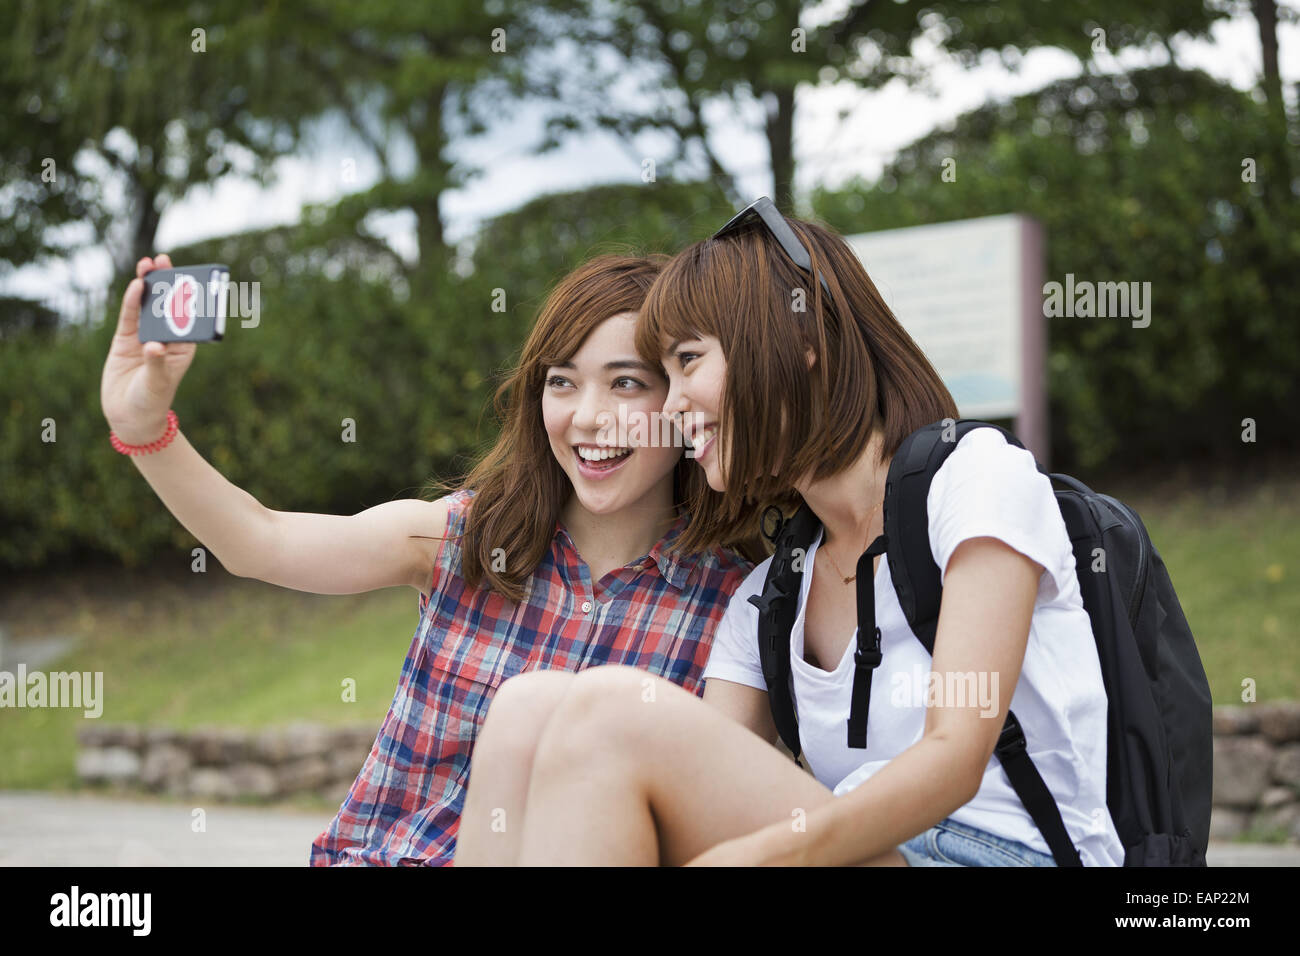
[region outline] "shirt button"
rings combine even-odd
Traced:
[[[591,612],[592,605],[590,601],[584,601],[581,606],[581,609],[584,614]]]

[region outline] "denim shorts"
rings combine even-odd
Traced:
[[[900,845],[898,849],[910,866],[1057,866],[1052,855],[1039,852],[1023,844],[947,818],[926,831]]]

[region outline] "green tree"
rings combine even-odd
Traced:
[[[140,256],[152,253],[161,211],[192,189],[238,171],[265,182],[273,162],[296,146],[303,118],[328,106],[319,86],[278,58],[273,50],[290,20],[277,4],[250,14],[246,5],[230,0],[196,0],[183,6],[155,1],[75,0],[63,4],[26,0],[0,7],[0,152],[0,271],[67,254],[88,245],[107,248],[118,271],[126,273]]]
[[[476,241],[473,257],[474,272],[492,285],[509,290],[509,302],[534,311],[555,282],[589,256],[602,251],[619,251],[629,254],[672,253],[712,232],[732,214],[726,196],[711,184],[658,182],[647,184],[615,184],[541,196],[483,226]]]
[[[871,91],[895,79],[921,84],[927,79],[912,52],[922,39],[969,67],[985,56],[1000,56],[1014,68],[1024,50],[1057,47],[1088,63],[1097,52],[1160,46],[1176,35],[1202,35],[1226,12],[1183,0],[1150,0],[1138,6],[1122,0],[930,0],[920,3],[856,0],[829,13],[825,4],[802,0],[585,0],[582,13],[568,21],[566,55],[537,87],[560,104],[551,124],[551,146],[574,129],[606,129],[630,144],[636,135],[650,131],[669,138],[673,152],[661,161],[667,176],[691,177],[678,169],[701,162],[709,177],[737,203],[740,198],[725,148],[716,141],[715,118],[753,116],[766,142],[775,202],[786,212],[794,212],[795,132],[799,89],[846,80]]]
[[[91,245],[109,248],[117,271],[127,273],[138,257],[152,253],[162,211],[194,188],[233,173],[246,173],[265,185],[277,159],[306,148],[308,124],[323,117],[341,117],[381,171],[377,183],[312,210],[310,224],[332,237],[350,235],[427,293],[451,265],[440,204],[444,191],[464,184],[476,172],[453,158],[453,143],[482,131],[488,119],[501,118],[526,86],[522,63],[546,44],[553,24],[521,0],[441,0],[434,16],[425,5],[385,0],[360,5],[342,0],[305,0],[253,8],[233,0],[197,0],[180,7],[155,0],[74,0],[60,5],[29,0],[0,8],[0,92],[8,106],[0,120],[0,165],[6,184],[0,196],[0,267],[14,268]],[[407,262],[368,225],[372,215],[401,211],[413,214],[418,247],[417,262]],[[47,157],[59,173],[52,181],[41,176]],[[347,190],[350,178],[340,170],[339,189]],[[76,235],[61,227],[81,225]]]
[[[904,149],[877,179],[815,194],[815,213],[848,233],[1012,212],[1031,214],[1046,225],[1048,280],[1062,281],[1067,273],[1092,281],[1150,281],[1153,313],[1147,329],[1116,319],[1056,318],[1048,320],[1054,457],[1061,462],[1129,464],[1241,452],[1241,419],[1254,418],[1273,447],[1296,447],[1300,424],[1300,332],[1293,323],[1300,306],[1293,265],[1300,255],[1300,204],[1291,190],[1282,204],[1269,203],[1261,179],[1278,175],[1267,163],[1274,137],[1266,105],[1203,74],[1166,67],[1120,75],[1079,77],[1005,103],[988,104]],[[955,160],[956,182],[942,181],[945,160]]]
[[[452,156],[454,143],[484,131],[489,123],[506,117],[528,91],[527,64],[554,41],[557,20],[573,7],[571,0],[557,0],[541,15],[524,0],[439,0],[436,17],[423,5],[397,2],[357,4],[346,0],[308,0],[300,6],[301,21],[277,46],[277,52],[325,90],[381,171],[378,182],[320,210],[338,232],[352,232],[390,260],[412,287],[428,290],[452,266],[454,254],[446,242],[441,197],[448,190],[465,185],[479,171]],[[414,216],[419,261],[409,264],[366,224],[376,213],[406,211]]]

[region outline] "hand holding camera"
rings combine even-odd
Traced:
[[[124,293],[117,328],[105,363],[101,383],[101,406],[112,431],[126,444],[143,444],[156,440],[167,429],[167,415],[182,377],[190,365],[198,341],[220,339],[215,310],[220,305],[221,325],[224,325],[224,290],[210,301],[199,302],[200,296],[208,300],[208,288],[200,288],[199,275],[206,285],[215,269],[229,276],[221,266],[202,266],[176,271],[166,254],[151,259],[147,257],[137,262],[136,275]],[[142,320],[142,303],[147,312]]]

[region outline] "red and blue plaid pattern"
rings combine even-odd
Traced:
[[[435,565],[430,600],[420,597],[421,619],[402,669],[395,696],[371,752],[333,822],[312,844],[310,865],[444,865],[452,863],[474,740],[496,689],[504,679],[524,671],[549,669],[574,671],[609,663],[637,666],[699,694],[713,635],[731,595],[753,566],[740,555],[722,549],[698,556],[679,555],[671,547],[686,523],[684,515],[640,561],[608,573],[593,587],[587,567],[559,521],[551,549],[528,582],[525,599],[517,605],[485,587],[470,589],[462,579],[459,541],[472,491],[452,494],[448,534]]]

